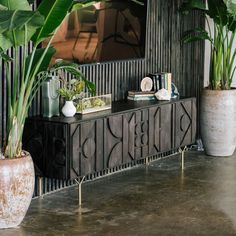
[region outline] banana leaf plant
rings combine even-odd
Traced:
[[[202,28],[198,28],[191,30],[187,31],[183,38],[184,43],[188,43],[193,42],[199,40],[209,40],[211,47],[210,69],[209,80],[209,89],[216,90],[227,90],[231,89],[232,80],[235,73],[236,67],[234,63],[236,55],[235,43],[236,27],[236,4],[231,1],[233,0],[188,0],[183,3],[180,10],[183,14],[187,14],[193,10],[201,11],[205,17],[206,21],[207,30]],[[213,27],[210,27],[210,19],[213,23]]]
[[[86,7],[97,1],[82,1],[79,3],[72,0],[43,0],[35,10],[32,10],[32,1],[22,0],[0,0],[0,57],[4,62],[5,72],[5,76],[7,83],[7,122],[5,143],[2,151],[5,158],[17,158],[22,156],[22,136],[26,117],[27,117],[29,108],[34,97],[37,93],[42,83],[48,76],[51,73],[57,72],[59,70],[65,70],[75,76],[75,77],[84,81],[89,91],[94,94],[95,90],[94,84],[86,80],[82,73],[78,70],[78,65],[61,61],[57,62],[53,67],[49,68],[50,61],[55,52],[54,48],[50,47],[54,35],[63,20],[67,15],[71,11]],[[39,48],[41,42],[50,36],[49,42],[45,48]],[[12,46],[14,49],[14,55],[12,59],[7,52]],[[30,41],[34,44],[30,54],[27,54],[28,46]],[[20,60],[20,46],[24,50],[23,55],[23,59]],[[13,67],[13,75],[9,74],[9,67]]]

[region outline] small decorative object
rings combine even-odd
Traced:
[[[177,88],[173,82],[171,84],[171,98],[177,98],[179,95],[179,93]]]
[[[158,100],[170,100],[171,98],[169,93],[168,90],[164,89],[162,89],[158,91],[155,95]]]
[[[47,80],[43,82],[42,87],[42,112],[44,117],[60,116],[59,109],[59,95],[57,92],[57,91],[60,87],[60,82],[58,78],[59,77],[53,76],[47,78]]]
[[[62,112],[65,117],[73,117],[76,113],[76,108],[73,103],[73,101],[66,101],[62,109]]]
[[[83,99],[78,101],[76,108],[77,108],[77,112],[81,114],[85,114],[95,112],[111,109],[111,94],[106,94],[108,95],[94,96],[96,97],[83,98]]]
[[[128,95],[127,99],[133,101],[151,101],[156,100],[155,93],[154,91],[134,91],[130,90],[132,91],[128,91]]]
[[[146,91],[151,91],[153,87],[153,82],[151,78],[150,77],[146,77],[142,79],[141,84],[141,91],[145,92]]]

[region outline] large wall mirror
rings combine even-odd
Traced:
[[[76,62],[80,64],[128,59],[141,58],[145,58],[145,42],[146,28],[147,6],[147,0],[108,0],[104,1],[98,2],[88,7],[72,12],[64,21],[58,30],[56,35],[53,40],[52,46],[56,48],[57,52],[54,57],[54,60],[59,58]]]

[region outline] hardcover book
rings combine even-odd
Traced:
[[[156,97],[154,96],[150,96],[138,97],[134,97],[128,96],[127,98],[128,100],[137,101],[155,101],[156,99]]]

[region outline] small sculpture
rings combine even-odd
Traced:
[[[160,90],[156,93],[155,94],[156,98],[159,100],[166,100],[168,101],[172,98],[171,97],[169,93],[166,89],[162,89]]]
[[[141,80],[140,88],[141,86],[141,91],[145,92],[150,91],[152,90],[153,86],[153,82],[151,78],[150,77],[146,77]]]
[[[178,98],[179,97],[179,93],[177,88],[173,82],[171,84],[171,91],[172,89],[171,96],[173,98]]]
[[[42,102],[43,100],[42,109],[43,110],[42,112],[44,117],[60,116],[59,107],[59,96],[57,92],[57,91],[60,87],[60,82],[57,76],[50,76],[42,85]]]

